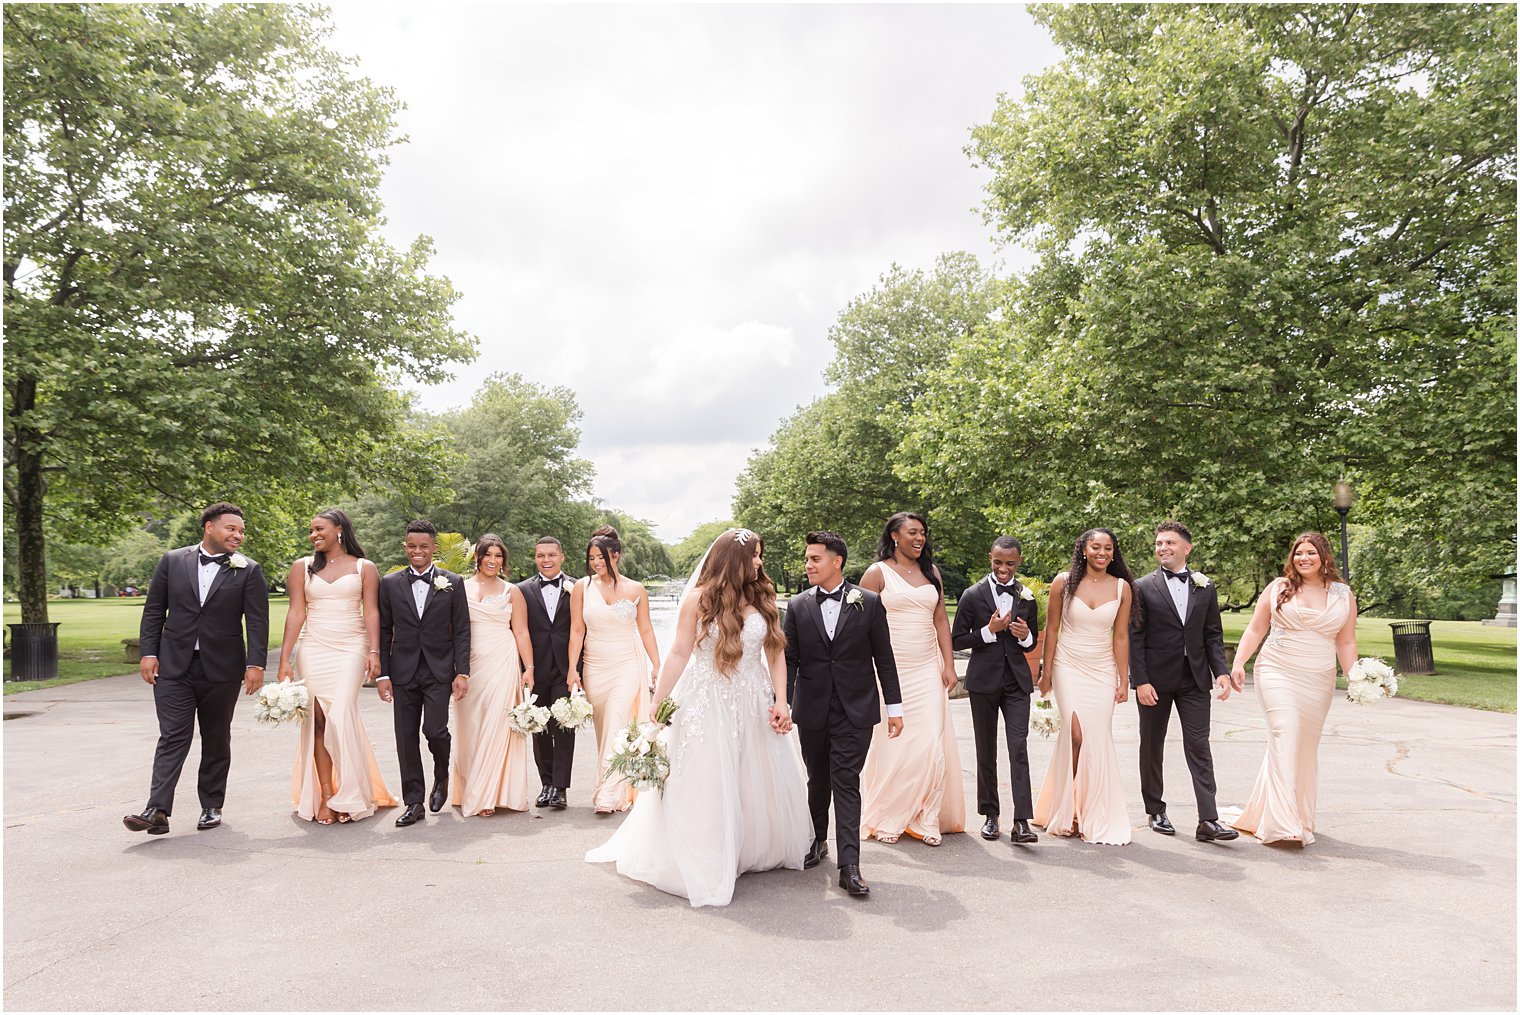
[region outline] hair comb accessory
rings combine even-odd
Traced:
[[[747,545],[747,543],[754,535],[750,530],[741,528],[735,534],[734,539],[742,546]]]

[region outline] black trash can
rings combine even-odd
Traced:
[[[1422,674],[1427,675],[1435,673],[1429,621],[1407,621],[1391,623],[1397,672],[1404,674]]]
[[[10,674],[9,680],[47,680],[58,678],[58,647],[57,634],[58,622],[43,623],[13,623],[9,625],[12,637]]]

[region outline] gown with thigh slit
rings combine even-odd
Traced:
[[[776,734],[769,724],[774,693],[764,649],[767,622],[757,613],[750,613],[742,628],[743,656],[731,674],[717,670],[712,634],[700,641],[670,697],[680,706],[662,737],[672,765],[662,792],[640,792],[631,812],[607,843],[585,855],[589,862],[614,862],[619,873],[690,901],[692,907],[728,905],[739,874],[778,868],[800,869],[813,836],[802,765],[795,734]]]
[[[947,692],[941,680],[943,661],[934,620],[941,593],[931,582],[917,588],[883,564],[884,588],[880,596],[886,611],[903,703],[903,731],[897,738],[888,738],[885,720],[874,728],[869,752],[862,774],[862,838],[899,836],[905,832],[917,838],[941,839],[944,834],[965,831],[965,802],[961,767]]]
[[[326,581],[320,573],[306,577],[307,617],[291,662],[297,677],[304,681],[312,704],[312,714],[300,727],[291,788],[293,806],[300,817],[315,821],[321,805],[321,788],[316,766],[315,746],[316,714],[319,708],[324,718],[323,742],[331,759],[333,785],[326,804],[334,813],[346,813],[353,821],[372,815],[377,808],[397,805],[385,784],[359,712],[359,695],[364,682],[369,646],[363,613],[363,587],[361,574],[357,572]]]
[[[501,807],[519,811],[527,810],[532,800],[530,773],[531,739],[509,729],[508,714],[523,699],[522,680],[516,641],[510,625],[511,608],[518,591],[509,584],[503,593],[468,602],[471,619],[471,676],[465,697],[454,703],[455,725],[452,805],[459,806],[466,817]],[[553,703],[539,700],[538,705],[547,706]]]
[[[1253,669],[1253,683],[1267,723],[1267,749],[1255,786],[1240,818],[1230,822],[1238,829],[1255,835],[1261,842],[1298,841],[1307,846],[1314,838],[1319,743],[1335,691],[1336,675],[1336,638],[1346,622],[1351,607],[1348,585],[1337,583],[1329,587],[1325,608],[1318,610],[1305,606],[1297,595],[1272,613],[1272,625]],[[1283,580],[1278,578],[1262,593],[1275,605]]]
[[[622,776],[608,773],[607,765],[617,733],[638,716],[645,697],[649,670],[644,658],[636,621],[638,604],[630,600],[605,601],[598,579],[588,578],[583,597],[583,619],[586,629],[583,647],[582,685],[592,706],[598,753],[598,771],[592,806],[619,811],[628,809],[634,797],[634,789]]]
[[[1053,698],[1061,716],[1061,731],[1034,809],[1034,822],[1056,836],[1069,834],[1074,823],[1085,842],[1119,845],[1132,841],[1111,726],[1119,677],[1113,650],[1114,629],[1120,601],[1118,597],[1093,609],[1073,595],[1063,613],[1052,671]],[[1072,733],[1074,725],[1080,725],[1082,739],[1075,774],[1072,763]]]

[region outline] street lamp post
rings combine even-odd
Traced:
[[[1341,528],[1341,569],[1344,579],[1349,585],[1351,581],[1351,572],[1349,567],[1347,517],[1355,498],[1355,491],[1349,482],[1342,480],[1334,484],[1333,497],[1334,506],[1340,516]]]

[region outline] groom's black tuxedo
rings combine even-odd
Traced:
[[[572,576],[561,573],[561,584],[554,616],[551,621],[543,595],[543,585],[537,575],[516,584],[524,602],[533,654],[534,676],[533,691],[538,705],[547,706],[562,697],[568,696],[569,650]],[[569,789],[576,733],[561,728],[557,722],[551,722],[543,732],[533,737],[534,754],[542,785],[564,790]]]
[[[1130,683],[1135,688],[1150,683],[1157,695],[1156,706],[1138,704],[1140,736],[1139,762],[1143,802],[1148,814],[1163,813],[1163,750],[1172,708],[1175,703],[1183,731],[1185,756],[1193,782],[1200,821],[1217,820],[1216,787],[1209,744],[1211,691],[1216,675],[1227,673],[1217,590],[1211,582],[1202,587],[1189,575],[1185,580],[1185,618],[1180,616],[1168,582],[1179,581],[1159,568],[1134,583],[1142,606],[1140,625],[1130,633]]]
[[[451,740],[448,729],[449,704],[454,675],[470,673],[471,632],[468,601],[460,576],[436,567],[430,569],[422,613],[418,613],[409,566],[381,578],[379,596],[381,672],[391,679],[397,749],[405,805],[422,803],[426,789],[418,737],[420,727],[434,761],[434,779],[447,785]],[[434,582],[439,577],[447,580],[449,587],[441,590]]]
[[[230,762],[230,726],[245,669],[266,665],[268,633],[268,588],[259,564],[245,557],[242,567],[220,564],[203,602],[200,595],[200,544],[168,551],[161,559],[151,579],[140,624],[140,649],[142,656],[159,658],[159,672],[153,688],[160,733],[155,755],[148,805],[172,814],[174,792],[192,741],[197,718],[201,728],[201,758],[198,777],[199,800],[203,808],[222,808]]]
[[[985,816],[999,816],[996,750],[998,715],[1003,715],[1010,763],[1010,787],[1015,806],[1015,819],[1027,820],[1033,817],[1027,742],[1033,680],[1025,651],[1009,629],[996,633],[994,642],[988,643],[982,633],[997,611],[996,594],[986,578],[965,590],[961,597],[952,628],[952,644],[955,649],[971,651],[965,680],[970,703],[977,758],[978,811]],[[1039,636],[1037,603],[1014,595],[1012,615],[1028,624],[1032,652]]]
[[[877,594],[845,581],[833,639],[828,636],[816,588],[790,598],[784,621],[790,706],[808,773],[809,805],[817,841],[826,839],[830,797],[834,804],[839,866],[859,864],[860,772],[870,745],[872,728],[880,722],[882,699],[890,706],[901,705],[901,695],[884,606]],[[857,590],[861,594],[858,604],[845,601]]]

